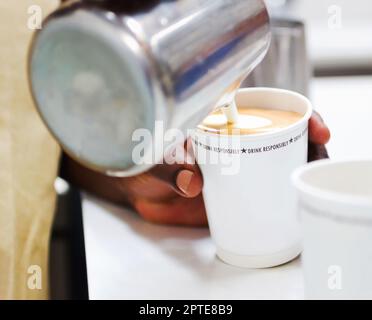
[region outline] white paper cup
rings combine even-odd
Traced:
[[[372,299],[372,159],[370,160],[347,160],[341,161],[323,160],[312,163],[297,170],[293,175],[293,181],[299,196],[299,207],[304,239],[304,252],[302,257],[305,281],[305,297],[309,299]]]
[[[278,109],[294,111],[304,115],[298,122],[275,132],[247,135],[225,135],[210,133],[197,129],[192,137],[195,154],[204,178],[204,186],[203,193],[211,234],[217,247],[217,255],[224,261],[230,264],[243,267],[258,268],[270,267],[282,264],[296,257],[301,251],[300,232],[295,210],[295,195],[290,182],[290,176],[293,170],[307,162],[308,124],[312,111],[311,103],[301,95],[287,90],[267,88],[240,89],[235,99],[239,108],[248,107]]]

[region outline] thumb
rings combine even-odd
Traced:
[[[203,185],[203,180],[201,172],[197,164],[195,163],[192,152],[185,151],[187,156],[177,156],[172,160],[176,163],[170,164],[165,163],[156,166],[149,171],[149,173],[157,178],[162,181],[167,183],[175,192],[181,196],[188,198],[193,198],[197,196],[201,193]]]

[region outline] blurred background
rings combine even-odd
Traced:
[[[372,3],[368,0],[315,0],[311,1],[301,0],[266,0],[267,4],[272,14],[280,16],[290,17],[301,20],[306,24],[306,28],[309,57],[312,65],[314,68],[315,75],[372,74],[372,41],[371,37],[372,25],[371,21],[372,11]]]

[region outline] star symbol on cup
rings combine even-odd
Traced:
[[[242,149],[241,150],[242,153],[246,153],[247,151],[248,150],[244,148]]]
[[[293,142],[293,138],[292,137],[289,141],[291,144]]]

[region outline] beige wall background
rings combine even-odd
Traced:
[[[53,216],[55,201],[54,181],[58,170],[59,147],[47,131],[40,119],[33,104],[30,94],[27,81],[26,64],[27,50],[34,30],[28,29],[28,23],[31,15],[28,10],[33,5],[40,6],[44,17],[59,5],[57,0],[19,0],[0,2],[0,125],[0,299],[48,299],[48,250],[50,231]],[[41,274],[41,289],[38,278]]]

